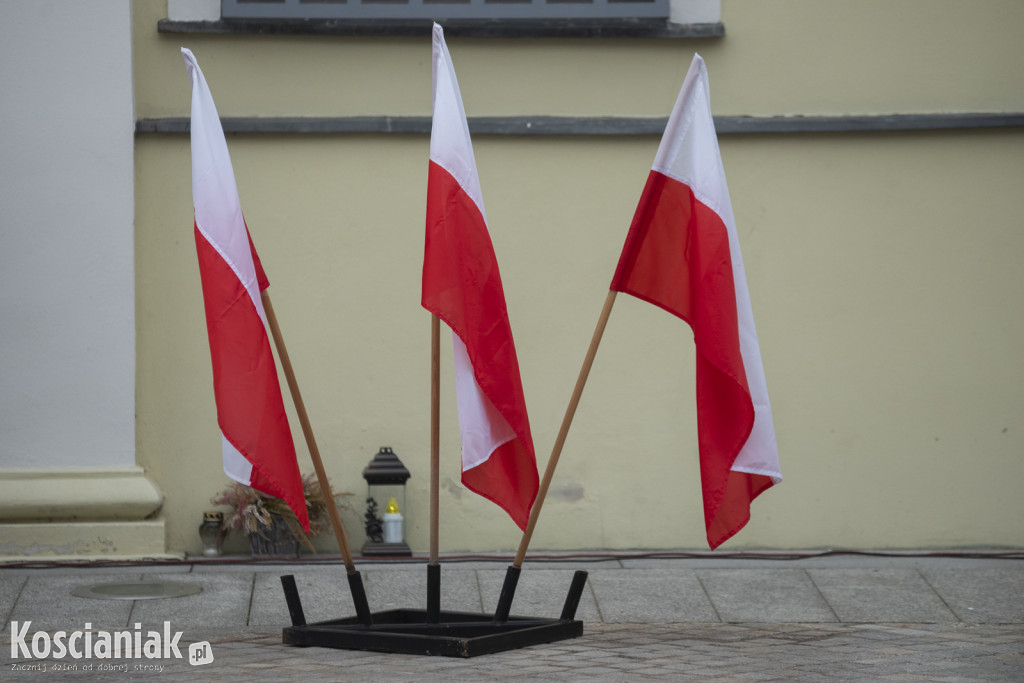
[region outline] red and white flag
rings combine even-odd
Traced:
[[[479,180],[464,108],[451,59],[440,26],[433,24],[433,113],[429,165],[425,247],[422,288],[422,305],[452,328],[457,401],[462,447],[462,483],[470,489],[504,508],[519,527],[525,529],[539,487],[535,456],[520,375],[497,262],[489,236]]]
[[[695,55],[673,109],[625,242],[611,288],[648,301],[685,320],[692,328],[695,340],[698,438],[706,529],[709,544],[714,549],[738,532],[749,521],[751,501],[781,479],[777,448],[762,362],[729,194],[711,112],[707,71],[701,56]]]
[[[194,229],[212,360],[215,397],[221,433],[224,471],[230,478],[286,501],[308,533],[309,523],[301,478],[281,393],[260,292],[270,286],[244,222],[233,170],[217,110],[203,74],[190,50],[181,50],[192,85],[191,118],[191,151],[194,210]]]

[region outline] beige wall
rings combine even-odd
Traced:
[[[667,116],[694,51],[699,51],[709,64],[714,112],[719,115],[907,113],[1024,110],[1024,51],[1018,39],[1024,20],[1024,4],[1011,0],[723,0],[724,38],[693,40],[569,39],[449,39],[468,115],[472,116],[525,114]],[[348,38],[344,37],[156,34],[156,22],[167,14],[160,0],[136,0],[136,104],[138,117],[188,114],[176,49],[183,44],[196,52],[223,115],[430,115],[430,44],[428,38]]]
[[[755,502],[752,523],[725,547],[905,547],[1024,544],[1024,501],[1016,491],[1024,473],[1024,376],[1019,349],[1024,330],[1020,183],[1024,178],[1024,136],[1020,129],[954,132],[722,137],[722,144],[776,420],[784,482]],[[429,318],[419,303],[428,138],[402,135],[273,136],[235,134],[228,139],[249,226],[271,280],[271,292],[330,475],[337,489],[364,494],[361,469],[381,445],[392,446],[411,470],[407,516],[412,548],[426,549],[429,355]],[[725,0],[726,39],[697,41],[451,40],[450,45],[469,115],[667,116],[694,49],[708,60],[716,115],[1024,112],[1024,50],[1016,35],[1024,10],[1018,2],[778,2]],[[478,137],[474,140],[490,227],[502,273],[540,465],[545,464],[657,144],[656,136],[551,138]],[[531,548],[705,548],[696,457],[691,334],[684,324],[644,303],[619,297]],[[164,493],[169,550],[198,550],[195,529],[212,496],[224,485],[191,220],[190,168],[187,135],[140,135],[136,143],[137,456]],[[224,115],[429,115],[429,39],[157,35],[154,25],[167,14],[162,2],[135,2],[136,113],[138,117],[187,116],[190,90],[177,47],[193,48]],[[498,508],[460,487],[449,336],[443,336],[442,550],[513,549],[520,533]],[[363,541],[357,512],[347,515],[356,550]],[[300,444],[300,467],[312,469]]]

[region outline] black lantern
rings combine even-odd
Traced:
[[[365,520],[367,540],[362,549],[362,554],[368,556],[411,556],[412,552],[405,540],[406,482],[410,477],[410,473],[390,447],[382,447],[362,472],[368,484],[367,505]]]

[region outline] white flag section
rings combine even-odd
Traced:
[[[449,325],[453,331],[454,367],[462,450],[463,483],[472,490],[502,506],[523,530],[539,485],[533,446],[512,335],[497,263],[488,232],[479,179],[461,95],[441,26],[433,25],[433,114],[428,182],[427,220],[423,278],[423,306]]]
[[[192,86],[191,117],[191,146],[195,236],[211,352],[218,423],[222,431],[223,470],[230,478],[287,501],[306,531],[309,526],[304,494],[291,434],[283,404],[260,292],[269,285],[253,246],[241,210],[235,178],[219,116],[203,73],[191,51],[183,47],[181,51]]]

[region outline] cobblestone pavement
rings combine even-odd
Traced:
[[[91,662],[33,661],[25,666],[47,666],[48,670],[11,671],[10,659],[5,660],[0,679],[24,681],[57,680],[123,681],[142,680],[166,682],[199,680],[228,681],[602,681],[670,680],[749,681],[1024,681],[1024,625],[801,624],[714,624],[594,624],[580,638],[468,659],[396,655],[354,651],[284,646],[278,635],[256,634],[210,639],[214,662],[197,668],[179,660],[161,661],[162,672],[133,672],[136,661],[110,660]],[[99,671],[103,667],[125,666],[127,671]],[[55,665],[78,667],[72,671],[53,670]]]
[[[582,637],[467,659],[282,645],[281,628],[290,624],[278,577],[285,573],[295,576],[309,623],[353,614],[342,567],[328,562],[293,562],[286,565],[245,562],[63,567],[0,567],[0,680],[167,681],[641,681],[645,680],[798,681],[1024,681],[1024,567],[1020,552],[987,556],[808,557],[792,562],[717,557],[661,560],[623,558],[581,565],[591,573],[577,616],[585,625]],[[65,641],[74,630],[140,631],[142,638],[168,627],[182,634],[177,645],[183,657],[81,658],[44,654],[61,630]],[[505,572],[499,562],[446,564],[442,577],[442,609],[491,613]],[[372,611],[423,607],[425,581],[423,564],[360,563]],[[582,566],[568,558],[563,562],[525,566],[512,614],[556,618],[574,570]],[[84,584],[170,582],[202,588],[198,593],[175,599],[99,600],[74,596]],[[196,666],[189,664],[189,644],[207,644],[214,661]]]

